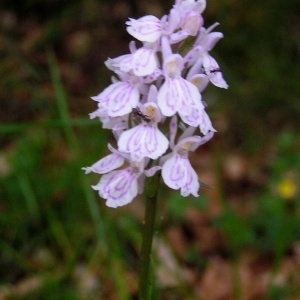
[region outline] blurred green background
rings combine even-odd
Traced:
[[[137,299],[137,274],[143,216],[143,199],[138,198],[124,208],[109,209],[90,187],[100,179],[95,175],[84,176],[81,167],[88,166],[107,153],[107,142],[113,141],[110,131],[102,129],[99,122],[87,117],[97,106],[89,97],[100,93],[110,82],[111,74],[102,63],[106,60],[128,52],[128,44],[131,38],[126,31],[125,21],[130,17],[136,18],[149,14],[160,16],[168,12],[172,5],[171,1],[38,0],[16,1],[3,0],[0,5],[0,257],[0,299]],[[153,260],[156,270],[155,299],[255,300],[300,299],[300,141],[299,137],[300,101],[300,1],[210,0],[204,13],[206,28],[215,22],[221,23],[216,30],[223,32],[225,36],[211,53],[219,63],[229,87],[226,91],[209,85],[202,98],[209,104],[208,111],[218,132],[212,141],[190,156],[201,181],[215,188],[201,188],[199,199],[183,198],[163,186],[160,192]]]

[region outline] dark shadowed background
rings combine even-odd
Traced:
[[[34,0],[20,1],[2,0],[0,6],[0,299],[137,299],[137,274],[144,203],[141,197],[123,208],[109,209],[90,187],[100,179],[97,175],[84,175],[81,167],[88,166],[107,153],[107,143],[114,140],[109,131],[102,129],[99,121],[88,119],[88,114],[97,108],[89,97],[98,94],[109,84],[112,73],[106,69],[103,61],[127,53],[130,37],[126,30],[125,22],[129,17],[138,18],[150,13],[159,17],[168,12],[173,1]],[[266,299],[275,300],[300,299],[300,121],[300,2],[295,0],[262,1],[254,0],[209,0],[204,15],[206,28],[215,22],[221,23],[216,29],[225,35],[212,52],[219,63],[229,87],[227,91],[210,85],[203,95],[203,100],[208,103],[208,110],[217,132],[214,139],[191,155],[191,160],[201,181],[214,188],[201,188],[199,198],[181,198],[177,191],[172,191],[161,185],[153,259],[156,270],[155,299],[253,300]]]

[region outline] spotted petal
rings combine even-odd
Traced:
[[[91,187],[95,190],[99,191],[99,195],[106,200],[106,205],[109,207],[115,208],[119,206],[123,206],[129,203],[137,196],[138,192],[137,174],[133,174],[129,168],[125,168],[127,169],[117,171],[113,171],[109,173],[102,176],[98,184]]]
[[[176,190],[181,189],[180,194],[185,197],[191,194],[196,197],[198,196],[198,192],[200,185],[198,180],[198,176],[192,167],[188,159],[189,158],[182,157],[178,154],[175,154],[169,159],[165,162],[162,168],[162,177],[166,185],[171,188]]]
[[[100,174],[104,174],[116,169],[121,166],[124,162],[124,158],[120,155],[116,153],[112,153],[104,157],[89,167],[83,168],[84,169],[86,174],[92,172]]]
[[[216,132],[216,131],[212,125],[212,123],[208,115],[204,110],[201,117],[202,117],[199,124],[201,132],[205,135],[206,135],[210,132]]]
[[[194,107],[198,107],[201,106],[201,96],[197,88],[191,83],[179,76],[175,78],[167,78],[166,80],[159,90],[157,100],[158,98],[158,105],[161,110],[162,114],[166,116],[171,116],[178,112],[182,107],[186,105]]]
[[[139,125],[126,131],[122,133],[118,141],[118,150],[126,153],[130,153],[133,160],[140,160],[145,157],[148,157],[152,159],[156,159],[166,152],[168,147],[169,143],[168,139],[160,132],[156,125],[140,124]]]
[[[144,47],[139,49],[133,54],[129,57],[123,60],[120,66],[121,71],[127,72],[133,69],[133,73],[137,76],[146,76],[152,74],[157,68],[157,61],[155,55],[155,51],[152,49],[144,48]]]
[[[130,34],[137,39],[144,42],[155,42],[161,35],[162,30],[161,25],[161,21],[157,18],[154,16],[148,15],[143,17],[136,20],[131,18],[125,23],[128,25],[127,30],[129,34]]]
[[[119,82],[112,84],[108,87],[101,93],[94,97],[90,97],[94,100],[99,102],[99,106],[106,109],[108,116],[113,117],[122,116],[127,114],[131,112],[132,108],[136,107],[139,100],[139,92],[137,86],[127,81],[123,82]]]
[[[191,126],[195,127],[199,126],[201,119],[202,121],[202,117],[204,110],[204,108],[202,104],[198,107],[196,107],[185,105],[179,110],[179,114],[183,122]]]
[[[221,69],[215,59],[209,55],[205,55],[203,59],[203,67],[211,82],[212,83],[216,86],[218,87],[227,89],[229,87],[228,86],[222,75]]]

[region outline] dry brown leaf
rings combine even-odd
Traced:
[[[195,289],[197,294],[201,299],[210,300],[215,300],[232,299],[233,292],[232,285],[232,271],[231,267],[228,262],[223,259],[219,257],[212,257],[209,262],[201,280],[197,284]]]
[[[157,282],[160,286],[165,287],[175,287],[183,283],[190,282],[193,278],[193,274],[188,269],[181,267],[175,257],[171,248],[164,239],[160,238],[156,238],[154,241],[154,246],[153,248],[156,258],[154,265],[156,270]]]

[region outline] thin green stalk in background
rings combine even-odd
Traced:
[[[24,171],[17,171],[16,173],[18,178],[19,184],[20,187],[24,196],[29,213],[33,218],[40,218],[40,213],[39,209],[38,202],[32,189],[30,181],[27,175]]]
[[[48,58],[50,70],[56,98],[58,110],[61,121],[63,125],[63,129],[68,145],[74,152],[77,157],[79,153],[79,145],[72,127],[72,123],[69,114],[67,105],[67,101],[64,88],[61,79],[59,71],[58,66],[54,53],[50,50],[48,53]],[[90,213],[94,224],[98,242],[102,244],[104,252],[107,252],[107,246],[106,244],[104,223],[98,207],[97,202],[92,189],[91,189],[89,184],[87,178],[81,170],[80,166],[78,166],[78,175],[83,187],[83,189]]]
[[[146,202],[144,224],[143,233],[143,237],[141,253],[140,262],[139,285],[139,300],[147,300],[151,299],[151,297],[153,286],[153,281],[150,277],[151,261],[151,252],[154,230],[156,210],[157,198],[157,193],[159,184],[160,174],[158,173],[152,177],[147,178],[145,185],[145,190]]]
[[[69,239],[69,237],[66,233],[62,223],[61,222],[55,214],[54,210],[52,209],[50,204],[46,203],[47,208],[46,209],[46,215],[49,223],[50,229],[55,239],[57,244],[61,250],[63,254],[66,261],[68,261],[72,258],[74,249],[73,248]]]

